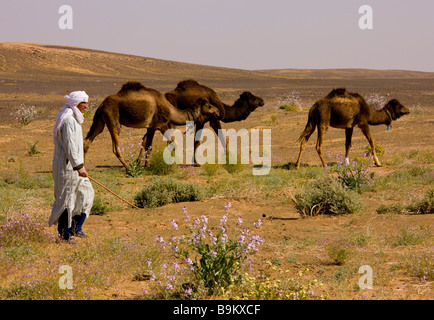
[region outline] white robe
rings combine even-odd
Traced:
[[[80,177],[74,168],[84,163],[82,128],[75,118],[72,113],[64,119],[58,132],[54,137],[54,142],[55,146],[52,166],[52,170],[54,182],[54,193],[55,199],[50,217],[48,221],[49,227],[57,222],[61,214],[67,209],[68,213],[68,227],[71,227],[72,217],[84,213],[88,217],[93,204],[94,194],[94,190],[89,179]]]

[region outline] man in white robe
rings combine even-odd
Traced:
[[[84,166],[83,143],[82,129],[81,125],[84,119],[83,114],[87,107],[88,95],[83,91],[75,91],[65,96],[66,101],[64,107],[57,116],[55,125],[53,131],[53,139],[55,147],[52,166],[52,170],[54,182],[54,193],[55,199],[50,217],[49,216],[48,225],[58,224],[58,232],[63,240],[69,241],[71,235],[84,236],[81,226],[89,215],[93,204],[94,195],[94,191],[86,170]]]

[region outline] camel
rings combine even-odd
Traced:
[[[119,147],[119,137],[121,126],[136,128],[147,128],[147,133],[142,143],[143,147],[146,151],[150,151],[153,137],[156,131],[160,131],[164,135],[165,131],[169,129],[174,125],[185,125],[187,121],[204,121],[211,116],[219,117],[220,113],[218,109],[210,104],[207,99],[200,98],[191,101],[191,107],[187,110],[180,110],[176,108],[167,100],[163,94],[156,90],[144,86],[140,83],[131,81],[124,84],[118,93],[106,97],[96,111],[93,120],[91,127],[84,141],[84,156],[88,152],[90,145],[93,141],[103,130],[106,124],[111,136],[112,142],[113,152],[125,168],[128,170],[128,166],[124,159]],[[149,166],[148,157],[145,161],[145,166]]]
[[[264,105],[263,99],[254,95],[250,92],[243,92],[231,107],[221,101],[214,90],[201,84],[194,80],[189,79],[179,82],[176,88],[172,91],[165,93],[165,97],[176,107],[183,110],[187,110],[191,108],[191,102],[199,98],[207,99],[209,103],[218,108],[220,112],[220,116],[216,117],[211,117],[209,120],[210,125],[218,136],[218,130],[221,129],[221,121],[227,123],[244,120],[249,116],[251,112]],[[202,129],[207,121],[197,121],[196,124],[195,132]],[[224,149],[226,149],[226,144],[224,140],[221,141]],[[195,140],[195,151],[199,142]]]
[[[389,127],[392,121],[397,119],[404,115],[409,114],[410,111],[397,100],[395,99],[390,100],[381,110],[373,110],[359,94],[349,92],[344,88],[339,88],[333,90],[325,97],[317,101],[310,109],[306,126],[299,138],[300,146],[300,152],[295,166],[297,170],[300,165],[300,160],[306,144],[309,138],[318,127],[318,138],[316,146],[317,152],[324,167],[326,166],[322,153],[322,145],[324,140],[324,136],[329,126],[342,129],[345,129],[346,138],[345,149],[345,162],[349,164],[349,153],[351,146],[351,141],[354,127],[358,126],[369,142],[373,155],[373,159],[376,166],[382,166],[375,151],[374,139],[372,138],[369,127],[371,125],[376,125],[385,124]]]

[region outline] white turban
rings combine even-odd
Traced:
[[[66,99],[66,105],[71,108],[76,107],[79,103],[84,102],[88,102],[88,98],[89,98],[85,91],[75,91],[63,97]]]
[[[59,113],[56,118],[56,122],[53,129],[53,138],[54,140],[65,118],[70,115],[73,114],[78,123],[82,124],[84,120],[83,114],[81,112],[76,106],[82,102],[88,102],[88,96],[85,91],[74,91],[69,94],[64,96],[65,100],[66,98],[65,104],[62,109]]]

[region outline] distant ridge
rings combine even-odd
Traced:
[[[234,69],[171,61],[125,54],[109,52],[85,48],[55,45],[49,45],[28,43],[0,42],[0,77],[12,79],[77,79],[85,77],[92,78],[109,78],[130,80],[134,79],[164,81],[172,81],[178,79],[193,78],[199,80],[237,80],[306,79],[434,79],[434,72],[427,72],[396,70],[342,69],[288,69],[266,70],[252,70]]]
[[[344,69],[279,69],[257,70],[257,72],[260,72],[281,77],[296,78],[321,79],[412,79],[420,79],[424,78],[429,79],[434,79],[434,72],[428,72],[405,70],[383,70],[365,69],[348,68]]]
[[[26,43],[8,43],[2,42],[0,46],[0,76],[24,79],[32,79],[36,77],[53,78],[67,78],[98,77],[122,79],[163,80],[189,78],[223,80],[234,78],[269,78],[270,75],[253,71],[209,66],[164,60],[125,54],[75,47]]]

